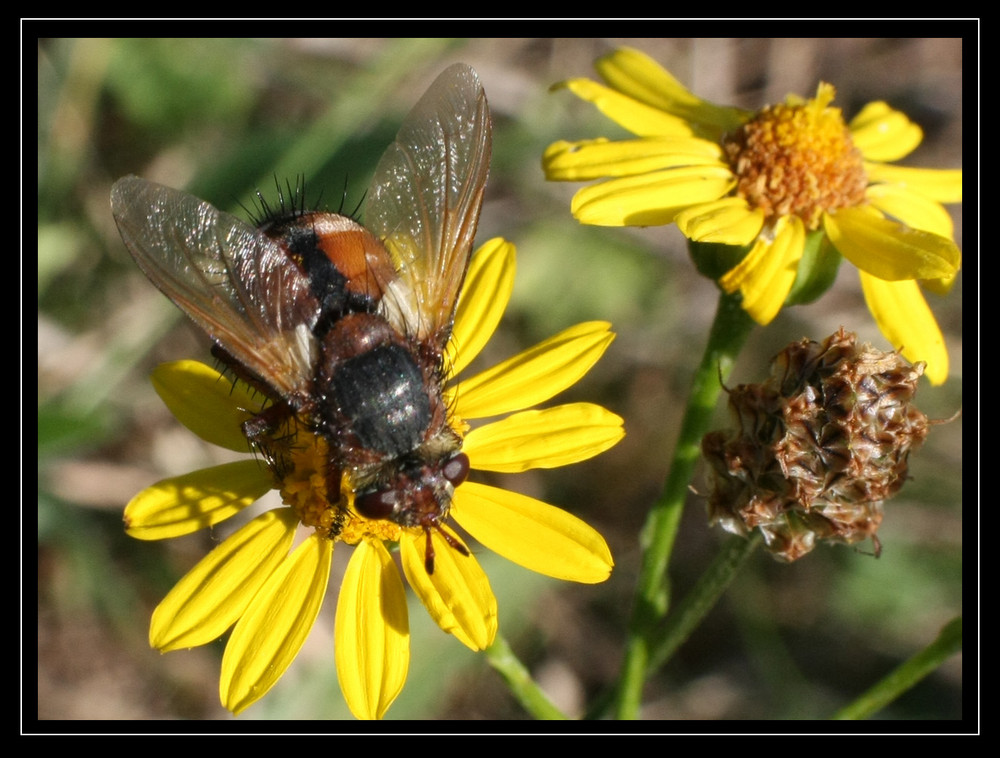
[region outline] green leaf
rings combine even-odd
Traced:
[[[716,281],[733,268],[747,255],[753,244],[743,247],[713,243],[697,242],[688,240],[688,249],[692,260],[696,268],[703,276]]]

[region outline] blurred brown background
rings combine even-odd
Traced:
[[[692,371],[700,357],[716,301],[715,285],[696,274],[677,229],[583,229],[568,212],[575,185],[546,184],[539,165],[542,151],[553,140],[626,135],[589,106],[548,86],[567,77],[594,76],[592,60],[622,43],[645,51],[706,100],[754,108],[795,93],[810,97],[821,79],[837,86],[837,104],[849,119],[867,102],[882,98],[924,127],[925,141],[904,165],[962,167],[962,39],[294,39],[57,39],[38,41],[38,719],[229,719],[216,694],[222,644],[164,655],[150,649],[146,638],[151,611],[175,581],[213,545],[209,533],[164,543],[142,543],[123,535],[121,509],[136,492],[156,480],[226,460],[171,419],[147,381],[150,369],[164,360],[208,357],[206,339],[138,272],[117,235],[107,202],[112,181],[129,172],[178,187],[234,212],[254,191],[299,175],[332,207],[355,205],[404,114],[440,70],[458,60],[476,67],[484,83],[495,121],[494,160],[478,240],[502,234],[519,247],[514,301],[485,358],[498,361],[578,321],[607,318],[619,335],[597,368],[558,400],[597,400],[625,418],[627,438],[609,453],[567,469],[533,472],[498,481],[579,514],[606,535],[617,564],[610,581],[598,586],[575,586],[540,577],[489,554],[480,555],[500,602],[501,631],[560,707],[578,716],[616,679],[638,563],[638,531],[663,483]],[[757,554],[695,634],[646,688],[644,717],[651,719],[806,719],[827,717],[925,645],[962,609],[962,417],[933,428],[926,446],[911,458],[912,480],[886,508],[881,559],[847,547],[822,547],[790,567]],[[414,601],[411,677],[388,718],[515,719],[526,716],[485,661],[437,629]],[[825,337],[842,325],[886,349],[867,312],[853,267],[845,263],[835,288],[814,305],[787,309],[769,328],[755,330],[731,382],[759,381],[771,356],[793,339]],[[280,684],[239,719],[349,718],[336,683],[331,644],[337,577],[306,648]],[[962,407],[962,274],[949,298],[928,297],[949,343],[953,374],[944,387],[921,386],[917,404],[932,418],[948,418]],[[879,717],[930,720],[962,718],[962,658],[957,655]],[[675,597],[681,597],[707,566],[725,534],[706,525],[703,499],[691,494],[671,567]],[[977,239],[962,245],[962,206],[949,206],[966,259],[975,265]]]

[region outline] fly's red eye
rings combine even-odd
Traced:
[[[463,452],[459,452],[449,459],[441,471],[443,475],[455,488],[465,481],[470,471],[470,462],[468,456]]]
[[[357,497],[355,501],[355,508],[364,516],[371,519],[387,519],[392,515],[396,502],[396,495],[393,490],[371,492]]]

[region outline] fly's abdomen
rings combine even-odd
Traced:
[[[423,441],[432,417],[430,400],[424,385],[423,374],[410,351],[401,344],[381,344],[338,364],[330,379],[330,398],[348,422],[348,427],[357,437],[363,447],[394,457],[402,456],[412,451]]]

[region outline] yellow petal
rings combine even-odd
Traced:
[[[265,403],[265,399],[242,382],[235,382],[206,365],[196,361],[186,360],[159,365],[152,373],[151,381],[156,391],[172,414],[189,429],[203,439],[215,445],[240,452],[251,450],[242,430],[242,424],[260,410]]]
[[[451,513],[459,524],[484,546],[500,555],[533,571],[562,580],[590,583],[602,582],[609,577],[613,566],[611,553],[604,538],[585,522],[565,511],[524,495],[472,482],[466,482],[456,490]]]
[[[949,358],[942,333],[916,282],[912,281],[888,282],[861,271],[860,275],[862,287],[868,307],[884,337],[911,362],[923,361],[927,364],[925,374],[934,386],[946,382],[949,371]]]
[[[646,105],[589,79],[573,79],[556,85],[552,89],[565,87],[582,99],[595,105],[602,114],[637,136],[692,136],[693,129],[682,119]]]
[[[576,142],[560,141],[549,146],[543,156],[542,163],[547,179],[557,181],[584,181],[606,177],[626,176],[679,166],[702,165],[723,165],[721,148],[717,144],[697,138],[647,138],[610,142],[603,138]]]
[[[234,628],[223,655],[220,682],[220,695],[223,706],[237,715],[260,698],[277,682],[296,656],[314,624],[326,592],[332,555],[332,541],[315,533],[307,538],[268,578]]]
[[[962,169],[926,169],[865,162],[864,168],[870,182],[877,183],[895,184],[942,203],[962,203]]]
[[[472,430],[465,437],[463,449],[468,455],[473,469],[503,472],[519,472],[534,468],[551,468],[575,463],[592,457],[610,448],[624,437],[623,419],[598,405],[587,403],[571,403],[534,411],[524,411]]]
[[[744,199],[736,197],[728,197],[716,201],[696,205],[680,212],[675,218],[678,229],[688,238],[697,242],[715,243],[742,247],[750,244],[760,234],[764,221],[764,213],[760,208],[751,209]]]
[[[335,656],[340,687],[353,714],[360,719],[381,719],[401,691],[407,677],[409,660],[408,614],[404,587],[392,557],[381,541],[362,540],[355,548],[342,582],[335,621]]]
[[[782,216],[775,224],[773,241],[762,234],[751,250],[741,262],[720,279],[720,284],[729,294],[739,290],[742,296],[742,307],[754,320],[763,325],[770,323],[781,309],[796,278],[798,265],[804,251],[805,239],[804,225],[797,216]]]
[[[467,419],[482,418],[532,406],[548,399],[575,383],[594,365],[614,338],[607,322],[596,321],[577,324],[491,368],[471,377],[448,389],[446,400],[460,418]]]
[[[715,105],[696,96],[681,84],[665,69],[647,55],[633,48],[622,47],[595,62],[595,67],[603,79],[613,88],[641,102],[663,111],[679,116],[686,121],[707,127],[715,135],[737,128],[745,119],[745,113],[739,109]]]
[[[508,304],[513,287],[516,264],[516,251],[514,245],[501,238],[494,238],[481,246],[472,256],[458,303],[452,336],[447,347],[446,365],[450,366],[448,376],[456,376],[477,356],[494,332]]]
[[[898,185],[888,184],[879,184],[867,187],[866,197],[872,205],[884,213],[913,228],[929,232],[953,240],[953,224],[950,214],[936,201]]]
[[[720,166],[686,166],[635,176],[607,180],[581,189],[576,194],[571,203],[572,214],[582,223],[607,226],[644,226],[670,224],[680,211],[692,206],[722,198],[735,186],[735,178],[727,167]]]
[[[141,491],[126,506],[124,517],[127,533],[133,537],[145,540],[165,539],[192,533],[221,522],[254,502],[275,485],[270,471],[257,460],[248,460],[225,464],[162,480]]]
[[[498,627],[496,599],[485,574],[473,555],[464,555],[449,545],[442,535],[435,531],[430,532],[434,552],[433,573],[427,574],[425,563],[426,535],[422,531],[410,530],[404,532],[400,542],[402,564],[407,580],[441,629],[452,634],[464,644],[474,650],[482,650],[492,644]]]
[[[869,103],[849,123],[852,140],[865,159],[875,161],[893,161],[901,159],[913,151],[922,141],[922,130],[904,114],[891,108],[883,101]]]
[[[952,240],[929,232],[913,229],[883,217],[879,212],[868,206],[839,209],[835,214],[824,213],[824,228],[831,242],[843,256],[860,269],[886,281],[897,281],[907,279],[935,279],[952,277],[960,266],[961,252]]]
[[[244,612],[262,585],[287,555],[292,543],[298,523],[297,515],[291,508],[278,508],[260,515],[222,542],[177,583],[157,607],[152,616],[149,637],[151,646],[164,652],[206,644],[220,637]]]
[[[927,279],[919,280],[919,284],[922,290],[933,293],[941,297],[946,296],[951,292],[957,278],[957,271],[954,276],[946,278],[934,279]]]

